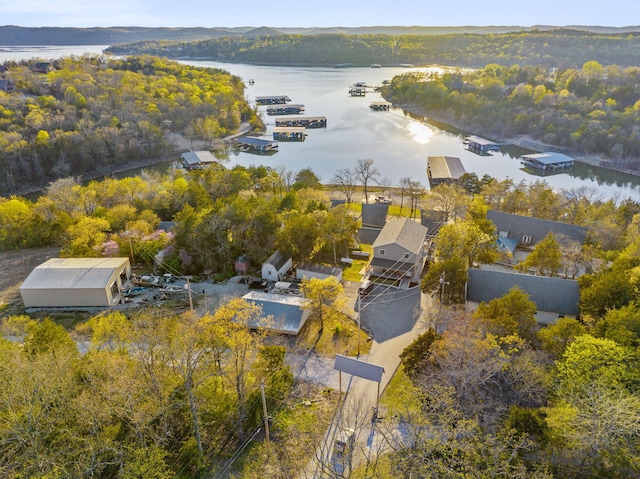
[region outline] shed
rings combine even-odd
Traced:
[[[304,307],[308,300],[299,296],[274,294],[257,291],[252,291],[243,296],[244,301],[253,303],[262,308],[263,314],[261,318],[248,326],[257,329],[264,329],[278,332],[286,334],[297,335],[312,312]]]
[[[12,79],[0,79],[0,91],[5,91],[3,92],[11,93],[16,91],[16,85],[14,80]]]
[[[292,266],[292,258],[283,254],[277,249],[262,265],[262,279],[265,279],[269,281],[275,281],[282,280]]]
[[[246,275],[251,265],[251,262],[249,258],[245,255],[240,255],[234,264],[234,269],[238,275],[239,274]]]
[[[20,287],[20,291],[25,308],[44,307],[71,308],[69,307],[107,307],[118,303],[121,297],[120,292],[131,275],[131,267],[128,258],[53,258],[33,269]]]
[[[320,264],[308,263],[302,263],[296,267],[296,278],[301,279],[308,279],[312,278],[325,279],[332,276],[337,278],[338,281],[342,281],[342,269],[338,267],[326,266]]]

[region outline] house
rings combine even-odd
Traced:
[[[35,308],[108,307],[116,304],[120,301],[123,286],[131,276],[131,267],[128,258],[53,258],[34,268],[19,288],[25,308]]]
[[[342,269],[338,267],[324,266],[324,265],[309,263],[301,263],[296,268],[296,278],[301,279],[308,279],[312,278],[325,279],[332,276],[337,278],[339,282],[342,281]]]
[[[16,91],[16,84],[14,80],[12,79],[0,79],[0,91],[5,91],[3,92],[11,93]]]
[[[373,244],[386,223],[387,214],[389,205],[384,203],[363,203],[362,206],[361,227],[358,233],[358,240],[362,243],[369,244]]]
[[[292,259],[290,256],[286,256],[279,251],[275,251],[262,265],[262,279],[270,281],[278,281],[283,279],[292,266]]]
[[[293,335],[297,335],[306,322],[312,311],[304,307],[308,300],[303,297],[268,293],[257,291],[251,291],[242,297],[243,300],[261,307],[263,313],[259,319],[248,325],[254,329],[264,329],[281,333]]]
[[[418,282],[424,265],[425,257],[425,241],[428,229],[419,223],[408,218],[403,218],[388,222],[381,231],[372,246],[373,256],[368,267],[368,272],[371,278],[377,277],[386,279],[395,280],[395,285],[402,289],[410,287],[412,282]]]
[[[53,65],[49,62],[37,62],[30,67],[31,70],[35,73],[47,74],[48,73],[54,71],[54,69]]]
[[[214,155],[209,151],[190,151],[182,154],[182,158],[183,164],[187,169],[196,169],[201,168],[207,165],[216,163],[217,161]]]
[[[507,294],[512,287],[517,286],[529,295],[531,301],[535,303],[537,308],[536,319],[539,323],[547,324],[554,323],[558,317],[567,316],[576,317],[579,313],[579,305],[580,293],[578,283],[574,280],[497,271],[471,268],[468,271],[468,279],[466,291],[466,299],[468,303],[488,302],[494,299],[500,298]]]
[[[0,77],[5,78],[6,78],[6,76],[10,74],[10,72],[9,68],[5,65],[4,64],[0,64]]]
[[[490,209],[487,213],[487,219],[491,220],[495,225],[498,232],[498,241],[502,248],[507,248],[512,252],[518,247],[533,247],[545,237],[549,232],[553,232],[556,237],[560,242],[563,236],[582,245],[584,243],[587,233],[587,229],[583,227],[559,222],[501,212]]]
[[[456,157],[440,156],[428,157],[427,166],[427,175],[430,186],[432,189],[437,186],[444,183],[456,183],[466,172],[459,158]]]

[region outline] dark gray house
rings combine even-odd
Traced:
[[[539,323],[553,323],[560,316],[577,316],[579,312],[578,304],[580,297],[579,287],[577,281],[559,278],[502,272],[471,268],[468,272],[468,278],[466,300],[472,303],[488,302],[501,297],[508,293],[512,287],[517,286],[527,293],[538,308],[537,319]]]
[[[500,242],[512,251],[516,246],[527,247],[533,247],[545,237],[549,232],[553,232],[557,237],[561,235],[579,243],[583,244],[587,234],[587,229],[583,227],[564,223],[523,216],[491,210],[487,212],[487,218],[495,224]]]

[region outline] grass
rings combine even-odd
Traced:
[[[343,280],[345,281],[358,282],[362,279],[362,275],[360,273],[363,269],[369,262],[369,258],[352,257],[353,263],[349,265],[343,269]],[[372,252],[371,245],[361,244],[361,251],[368,252],[371,256]]]
[[[415,387],[404,370],[404,368],[401,364],[389,383],[381,397],[380,403],[387,408],[387,416],[414,417],[420,414],[421,405],[419,388]]]
[[[334,310],[326,315],[324,319],[324,328],[320,331],[320,321],[313,314],[309,319],[299,334],[298,345],[306,349],[313,349],[319,354],[326,356],[332,356],[336,354],[351,355],[356,355],[359,349],[361,354],[366,354],[370,349],[370,342],[367,341],[369,336],[364,330],[358,330],[356,320],[339,311]]]

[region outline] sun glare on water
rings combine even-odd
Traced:
[[[428,126],[420,122],[412,121],[407,125],[408,132],[410,136],[415,142],[420,144],[424,144],[428,143],[433,135],[433,130]]]

